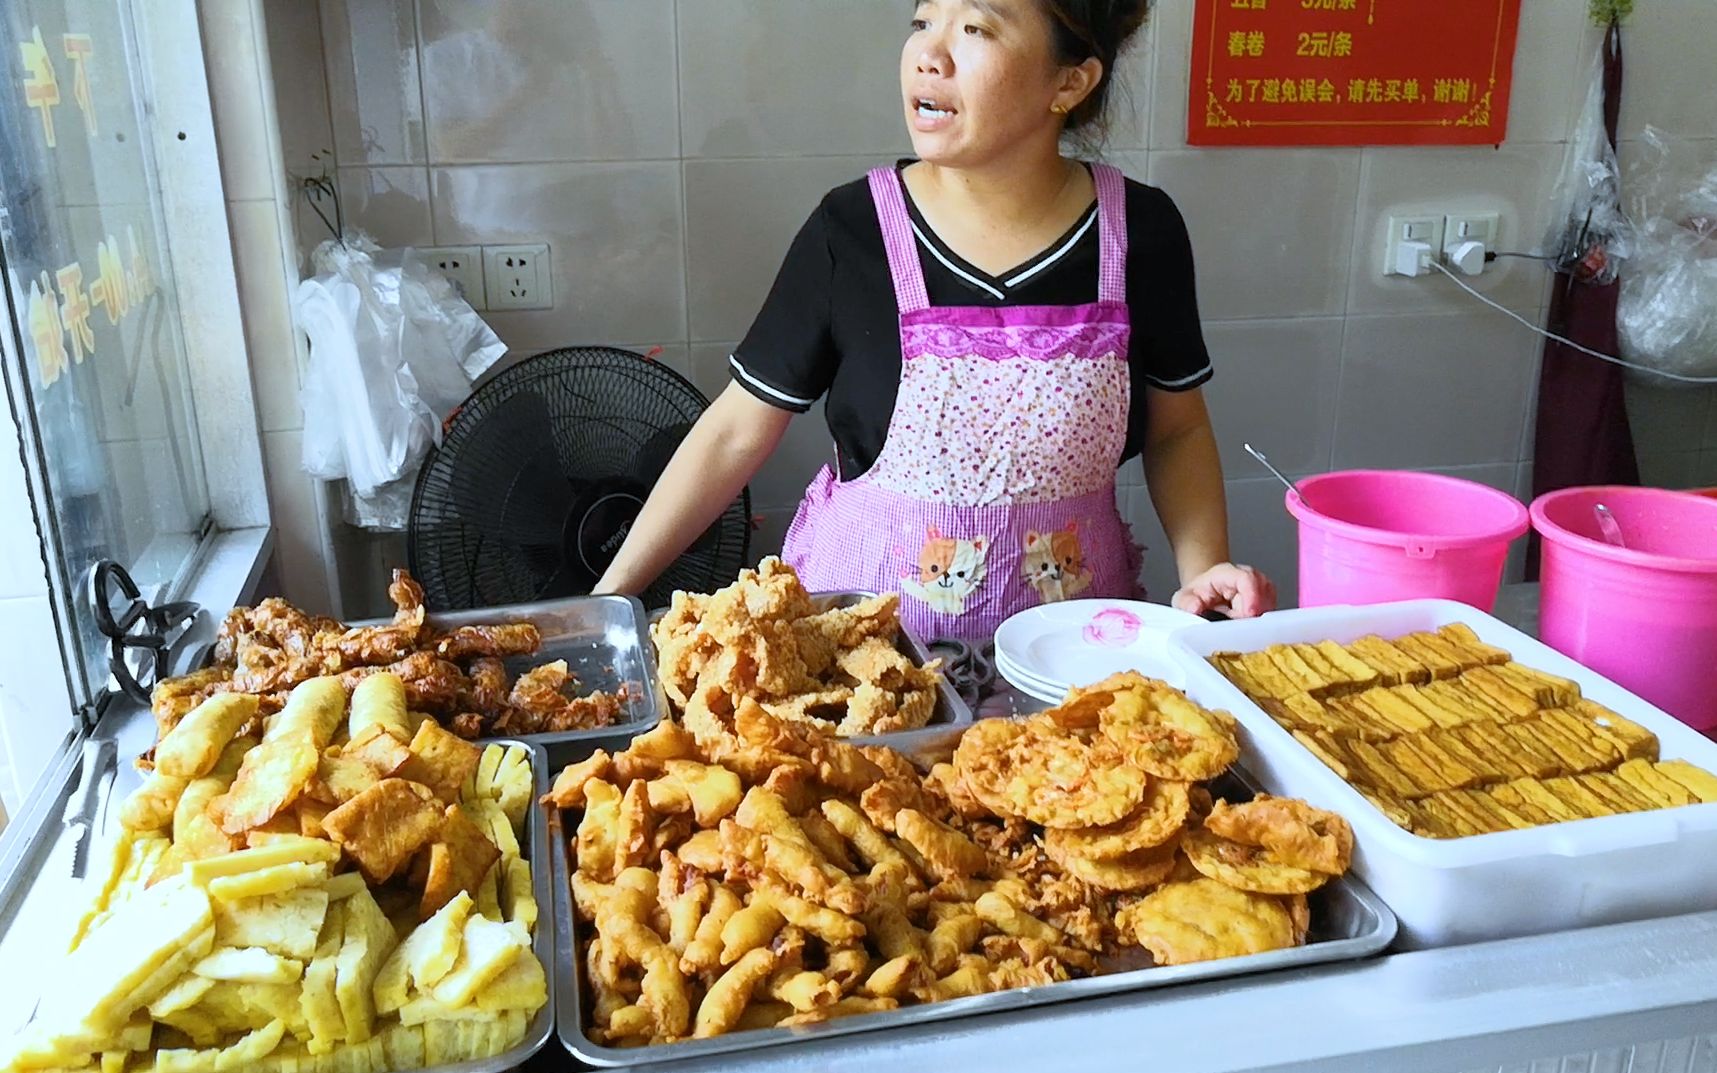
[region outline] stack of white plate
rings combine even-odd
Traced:
[[[995,660],[998,673],[1016,689],[1046,703],[1059,703],[1070,690],[1124,671],[1135,671],[1181,688],[1185,675],[1167,654],[1166,638],[1173,631],[1203,621],[1197,616],[1167,606],[1120,600],[1081,600],[1042,605],[1011,617],[996,632]]]

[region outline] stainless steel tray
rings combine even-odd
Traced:
[[[945,678],[939,683],[936,703],[927,727],[969,724],[973,719],[972,711]],[[851,606],[877,595],[869,592],[814,593],[811,598],[819,611]],[[934,658],[922,641],[903,628],[897,634],[897,649],[921,667]],[[847,740],[862,744],[892,743],[898,735],[919,731],[896,731],[875,735],[856,736]],[[668,609],[657,609],[649,613],[648,624],[653,626],[666,615]],[[654,663],[655,647],[653,642],[646,645]],[[669,711],[668,703],[664,698],[662,711]]]
[[[427,623],[445,631],[461,626],[524,622],[535,623],[542,635],[541,649],[532,655],[505,660],[511,677],[553,660],[564,660],[579,683],[579,693],[624,691],[624,717],[608,727],[526,735],[526,739],[550,748],[549,762],[561,762],[555,752],[561,744],[605,736],[621,729],[643,731],[655,725],[667,709],[656,670],[654,646],[647,642],[647,624],[641,602],[622,596],[586,596],[452,612],[430,613]]]
[[[1362,883],[1350,876],[1337,879],[1309,897],[1313,924],[1306,945],[1292,949],[1180,966],[1151,967],[845,1018],[810,1026],[753,1030],[706,1039],[623,1049],[596,1044],[585,1033],[587,1003],[591,1001],[578,952],[583,930],[573,910],[570,888],[571,862],[561,814],[551,808],[548,823],[554,872],[557,1019],[557,1034],[568,1051],[586,1065],[608,1068],[705,1058],[716,1055],[757,1050],[801,1041],[862,1033],[1169,986],[1363,958],[1382,952],[1394,939],[1398,926],[1393,912]],[[931,727],[894,736],[886,743],[922,765],[949,757],[964,727]],[[1258,789],[1243,772],[1231,768],[1232,788],[1248,795]]]
[[[155,741],[155,724],[146,707],[116,706],[95,730],[93,740],[113,742],[117,759],[101,797],[96,828],[91,834],[88,869],[83,879],[70,876],[70,838],[59,823],[51,823],[39,832],[38,866],[13,904],[0,906],[0,964],[24,964],[24,959],[62,955],[70,927],[85,907],[115,842],[121,835],[118,804],[142,784],[144,777],[131,761]],[[528,751],[533,773],[533,803],[527,814],[526,841],[539,917],[533,938],[533,953],[544,966],[548,984],[547,1000],[532,1018],[520,1043],[494,1057],[424,1068],[422,1073],[495,1073],[516,1068],[542,1048],[554,1030],[557,973],[551,960],[556,948],[553,895],[557,872],[553,868],[549,824],[535,801],[549,788],[547,751],[537,742],[515,738],[490,738],[477,744],[519,745]],[[7,1044],[14,1030],[30,1020],[38,1006],[40,977],[11,972],[0,977],[0,1043]]]

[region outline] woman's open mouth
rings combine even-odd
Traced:
[[[912,127],[921,132],[932,132],[947,126],[958,113],[958,110],[939,100],[928,97],[914,97],[912,101]]]

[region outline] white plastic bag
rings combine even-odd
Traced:
[[[296,322],[310,339],[310,363],[301,395],[305,419],[301,462],[309,474],[327,480],[346,479],[355,498],[355,518],[368,528],[398,530],[406,528],[410,481],[431,445],[440,441],[442,419],[468,396],[471,383],[505,353],[506,346],[443,277],[426,269],[411,250],[384,252],[365,236],[353,235],[344,243],[325,241],[311,257],[317,275],[300,283],[293,299]]]
[[[1542,248],[1557,271],[1566,272],[1582,283],[1605,284],[1616,280],[1621,264],[1633,253],[1633,229],[1621,206],[1620,170],[1615,152],[1609,141],[1604,118],[1603,49],[1602,45],[1588,69],[1588,92],[1574,132],[1565,149],[1561,173],[1552,195],[1551,223]]]
[[[1624,272],[1617,313],[1618,336],[1623,356],[1651,370],[1687,377],[1717,377],[1717,158],[1704,158],[1690,145],[1648,125],[1641,138],[1644,155],[1633,197],[1637,230],[1635,253]],[[1645,371],[1639,378],[1655,384],[1671,385],[1677,382]]]

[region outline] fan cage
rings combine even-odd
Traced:
[[[432,610],[456,610],[525,602],[586,592],[596,579],[585,562],[571,562],[557,510],[564,499],[646,495],[664,466],[678,437],[707,409],[708,400],[681,374],[640,354],[614,348],[563,348],[529,357],[482,384],[447,421],[442,442],[425,460],[414,489],[407,539],[407,558]],[[747,488],[691,547],[640,595],[648,606],[665,606],[674,590],[712,591],[733,581],[748,562],[752,514]]]

